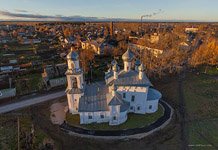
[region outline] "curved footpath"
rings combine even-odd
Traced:
[[[174,109],[168,104],[164,101],[162,100],[159,102],[164,109],[164,115],[162,116],[156,121],[147,126],[140,128],[129,129],[123,130],[92,130],[80,128],[64,123],[61,126],[60,124],[60,129],[65,132],[71,135],[76,136],[88,138],[107,139],[131,139],[140,139],[145,137],[149,135],[154,132],[164,128],[170,121],[172,117]]]

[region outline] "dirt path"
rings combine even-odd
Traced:
[[[181,131],[180,139],[182,143],[181,142],[182,146],[181,144],[181,150],[185,150],[188,149],[188,137],[186,129],[186,115],[185,102],[184,95],[183,86],[183,82],[185,78],[185,72],[184,72],[179,75],[178,86],[179,101],[179,105],[180,121],[180,129],[181,127],[180,133]]]
[[[49,94],[36,97],[31,98],[26,100],[14,103],[8,104],[9,105],[4,105],[0,107],[0,115],[1,113],[5,113],[15,110],[20,109],[33,105],[37,104],[51,100],[65,96],[65,91],[63,91],[65,90]]]

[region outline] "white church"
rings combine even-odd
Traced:
[[[78,54],[74,51],[72,51],[67,55],[68,69],[66,73],[68,85],[66,90],[69,108],[69,112],[73,114],[79,114],[80,118],[80,123],[83,124],[109,122],[109,125],[118,125],[124,123],[128,118],[128,113],[134,113],[143,115],[147,113],[153,113],[157,111],[159,101],[162,96],[160,92],[153,88],[151,83],[147,77],[144,73],[145,68],[143,64],[140,64],[139,60],[134,61],[134,55],[129,48],[122,56],[124,67],[123,71],[120,69],[116,61],[112,61],[110,69],[105,73],[105,82],[99,82],[91,84],[85,84],[82,70],[79,64],[79,58]],[[133,65],[133,61],[135,62]]]

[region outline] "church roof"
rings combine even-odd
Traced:
[[[114,59],[111,63],[112,67],[113,66],[118,63],[117,62],[117,61]]]
[[[158,90],[151,88],[149,88],[148,91],[147,99],[148,101],[155,100],[159,100],[162,96],[162,95]]]
[[[128,48],[126,52],[122,55],[122,59],[125,61],[131,61],[134,57],[134,55],[130,49]]]
[[[110,95],[108,96],[112,97],[108,105],[111,106],[115,106],[120,105],[120,112],[123,112],[129,109],[129,104],[130,106],[129,102],[127,102],[122,99],[122,95],[120,95],[120,94],[116,92],[115,95],[115,96]]]
[[[84,90],[77,88],[73,88],[71,89],[67,89],[66,92],[68,94],[80,94],[84,92]]]
[[[104,111],[108,111],[109,109],[107,104],[106,95],[98,95],[96,96],[85,96],[81,97],[79,103],[79,107],[78,111],[81,112],[93,112]]]
[[[120,94],[116,92],[112,99],[111,100],[108,105],[110,106],[121,105],[124,103],[124,102],[121,95]]]
[[[115,84],[115,86],[141,86],[143,87],[152,86],[151,82],[150,81],[147,77],[148,76],[144,75],[143,79],[139,79],[139,74],[138,72],[134,70],[130,70],[129,72],[121,71],[119,72],[118,79],[116,79],[112,80],[109,84]]]

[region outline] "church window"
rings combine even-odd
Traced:
[[[149,109],[152,109],[152,105],[149,105]]]
[[[89,114],[88,119],[92,119],[92,116],[90,115]]]
[[[131,100],[133,103],[135,101],[135,97],[136,96],[132,95]]]
[[[140,106],[139,107],[138,105],[137,110],[140,110]]]
[[[100,117],[103,119],[104,117],[104,115],[102,113]]]
[[[123,93],[123,98],[126,98],[126,93]]]
[[[114,115],[113,120],[116,120],[116,116],[115,117]]]
[[[130,110],[133,110],[133,106],[132,107],[131,105]]]

